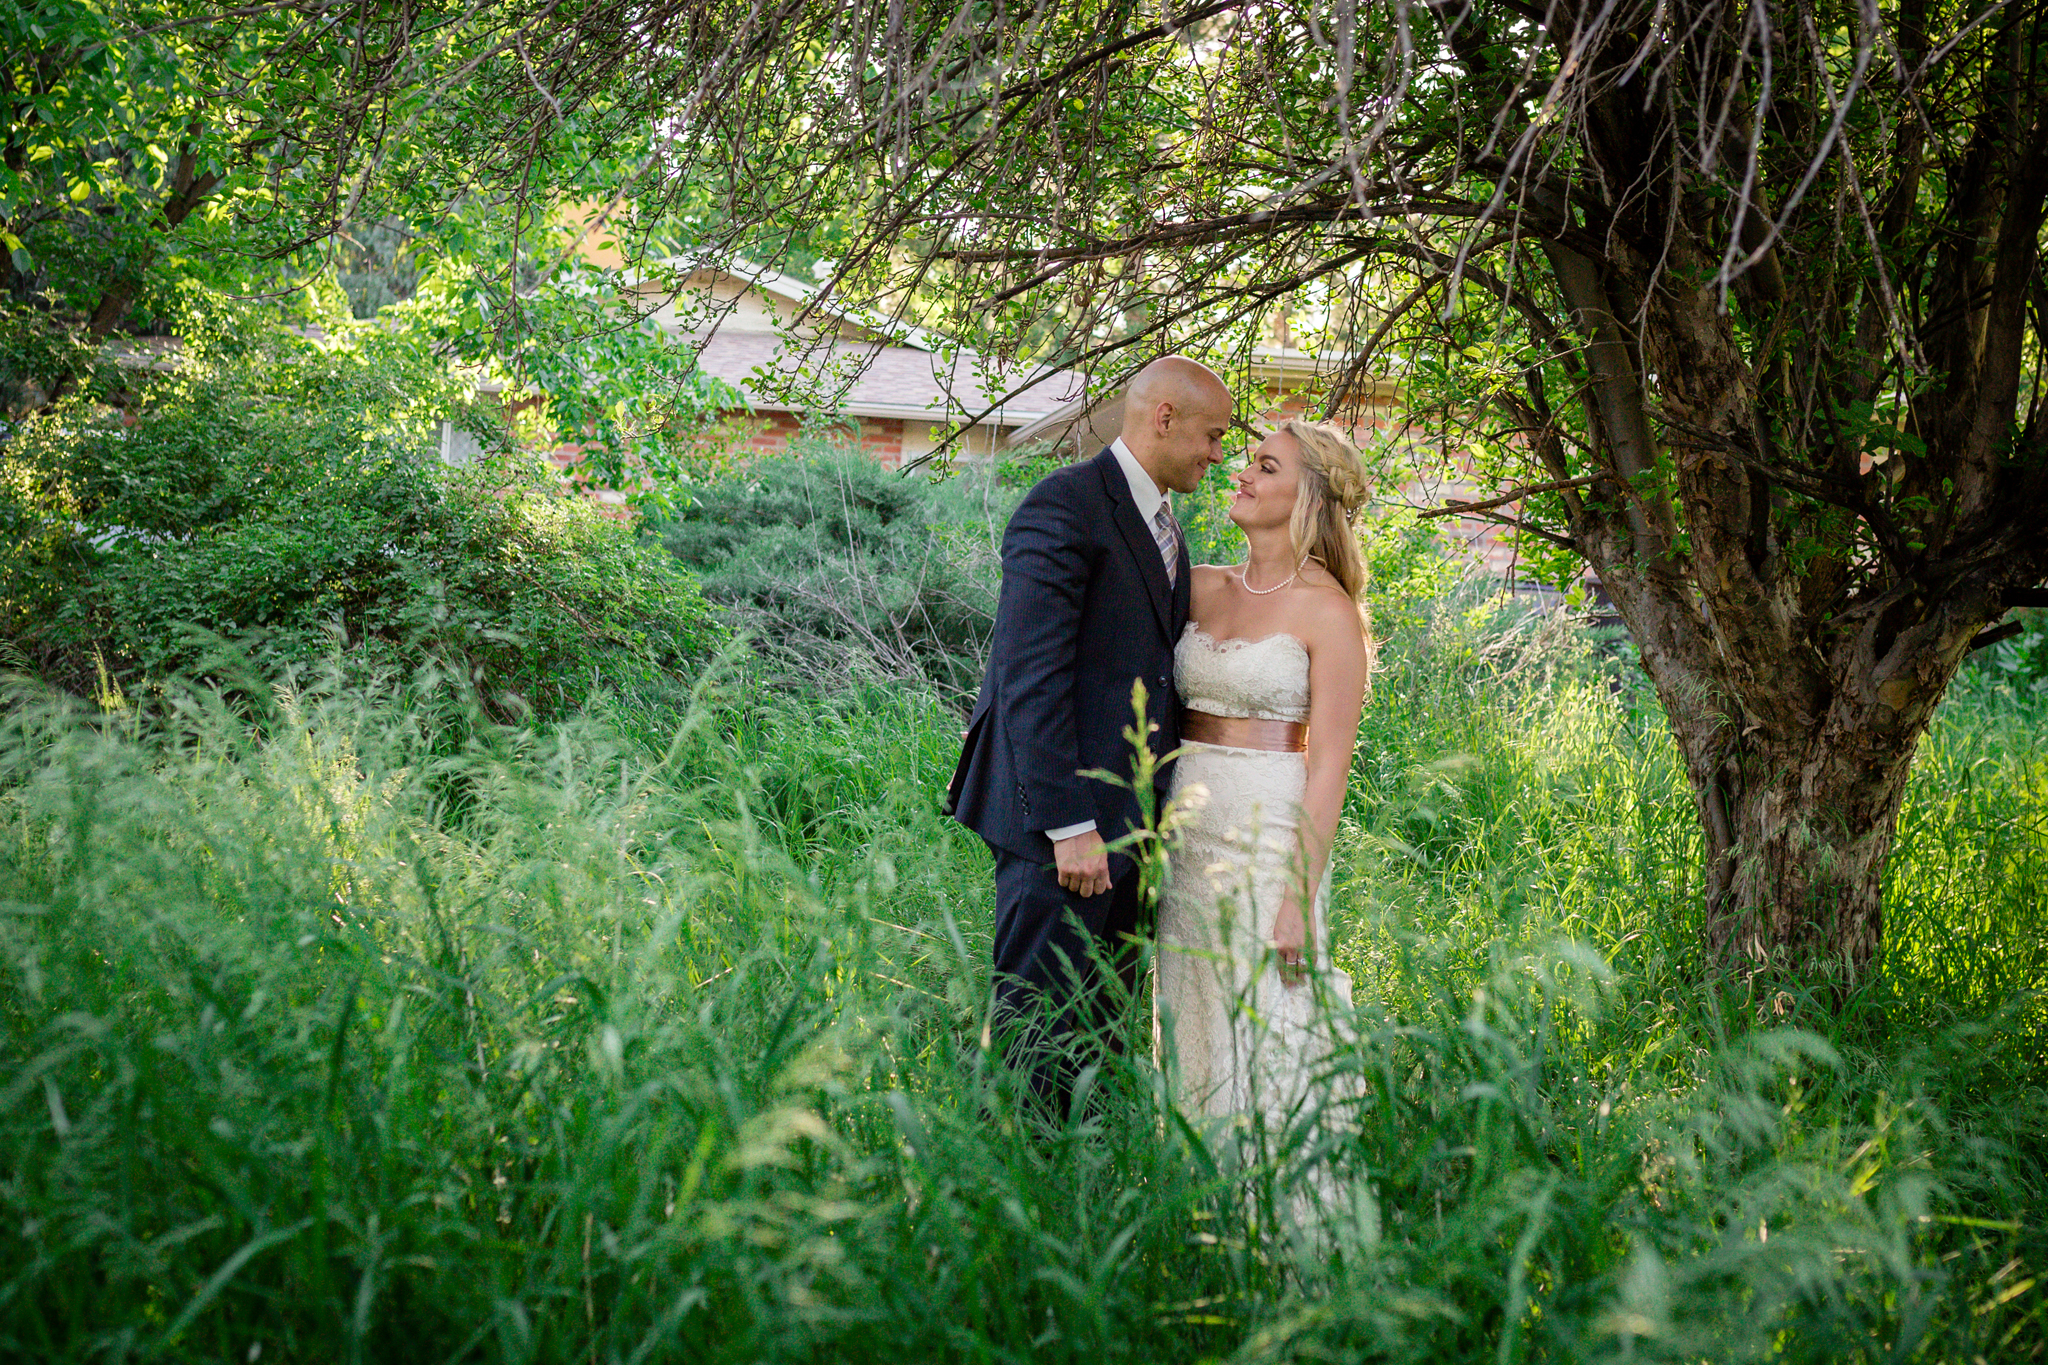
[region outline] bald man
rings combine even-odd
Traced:
[[[1155,754],[1177,748],[1179,707],[1173,685],[1173,650],[1189,615],[1189,562],[1167,493],[1193,491],[1222,456],[1233,400],[1215,373],[1184,357],[1166,356],[1141,369],[1126,392],[1122,436],[1094,458],[1056,471],[1031,488],[1006,527],[1002,548],[1003,576],[989,662],[948,797],[953,816],[984,838],[995,856],[996,908],[994,959],[997,1005],[1011,1059],[1059,1115],[1067,1108],[1081,1041],[1120,1046],[1115,1006],[1135,989],[1145,914],[1134,860],[1104,848],[1142,823],[1136,792],[1082,774],[1099,768],[1130,779],[1133,683],[1144,683]]]

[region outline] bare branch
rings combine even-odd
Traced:
[[[1517,487],[1509,492],[1487,500],[1472,502],[1449,500],[1440,508],[1421,511],[1416,515],[1425,518],[1463,516],[1496,508],[1539,494],[1586,487],[1608,477],[1605,473]]]

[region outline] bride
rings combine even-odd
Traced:
[[[1290,419],[1264,438],[1238,476],[1229,515],[1249,541],[1244,565],[1194,567],[1190,622],[1174,653],[1184,741],[1172,782],[1181,831],[1159,910],[1154,1029],[1179,1105],[1192,1115],[1261,1115],[1270,1126],[1286,1126],[1304,1107],[1309,1081],[1350,1007],[1350,979],[1330,966],[1327,862],[1347,782],[1369,672],[1370,644],[1360,603],[1367,571],[1350,523],[1369,490],[1357,449],[1332,427]]]

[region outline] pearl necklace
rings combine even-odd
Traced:
[[[1269,595],[1287,586],[1297,578],[1301,568],[1305,566],[1307,559],[1306,555],[1297,565],[1294,571],[1285,580],[1268,589],[1252,589],[1248,584],[1249,561],[1241,568],[1239,576],[1240,585],[1248,593],[1254,595]]]

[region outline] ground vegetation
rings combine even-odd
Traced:
[[[667,513],[650,519],[647,530],[699,578],[707,598],[723,607],[730,625],[749,634],[769,678],[792,690],[834,694],[856,684],[892,683],[938,692],[965,708],[978,688],[995,610],[999,537],[1017,496],[982,469],[953,478],[903,480],[863,451],[820,433],[778,453],[725,464],[666,492]]]
[[[1519,625],[1479,598],[1452,595],[1389,643],[1336,854],[1336,955],[1358,981],[1363,1043],[1337,1063],[1347,1135],[1330,1151],[1345,1194],[1313,1236],[1289,1224],[1308,1148],[1298,1133],[1204,1143],[1173,1117],[1134,1020],[1131,1060],[1102,1074],[1072,1127],[1037,1133],[986,1047],[987,855],[938,813],[934,796],[954,758],[955,713],[928,692],[875,685],[826,697],[708,681],[691,707],[605,708],[557,728],[497,729],[478,716],[454,746],[435,741],[417,704],[311,677],[274,695],[266,725],[201,689],[113,714],[13,693],[0,740],[0,971],[5,971],[0,1349],[21,1360],[453,1357],[478,1360],[1163,1359],[2018,1361],[2040,1358],[2043,1208],[2041,943],[2042,692],[2020,663],[1965,675],[1923,746],[1888,875],[1894,933],[1847,1010],[1767,981],[1699,976],[1698,829],[1687,813],[1684,765],[1648,687],[1599,660],[1569,624]]]

